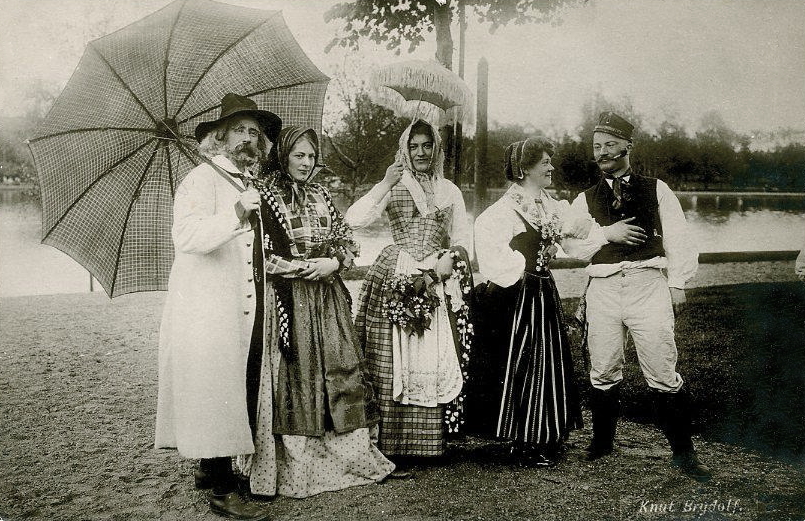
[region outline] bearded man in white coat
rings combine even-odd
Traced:
[[[196,474],[196,487],[212,489],[209,496],[211,512],[235,519],[265,519],[267,515],[260,506],[246,501],[238,495],[231,457],[255,452],[249,415],[253,408],[247,404],[247,364],[258,365],[262,353],[263,297],[262,248],[257,215],[260,203],[259,193],[249,186],[249,179],[269,153],[281,126],[281,119],[271,112],[258,110],[254,100],[228,93],[222,100],[220,117],[215,121],[198,124],[195,133],[206,161],[190,171],[176,190],[172,234],[176,254],[170,277],[160,333],[159,358],[159,389],[155,445],[159,448],[177,448],[182,457],[200,459],[200,467]]]

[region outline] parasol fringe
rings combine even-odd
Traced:
[[[391,89],[384,87],[380,87],[369,90],[369,95],[373,102],[390,109],[398,115],[412,119],[417,118],[422,119],[437,126],[441,126],[447,123],[447,119],[444,111],[434,105],[424,102],[420,104],[416,101],[407,101],[397,92]]]
[[[443,111],[437,108],[433,110],[421,108],[419,115],[423,117],[428,116],[431,123],[438,119],[438,124],[445,124],[455,120],[471,123],[473,118],[473,97],[472,93],[463,80],[454,73],[435,61],[423,60],[410,60],[375,69],[369,77],[370,97],[375,101],[381,104],[388,104],[402,108],[405,103],[404,98],[394,91],[385,86],[392,85],[403,85],[433,92],[455,103],[456,107]],[[436,118],[435,114],[439,112],[443,113]],[[418,105],[409,101],[408,105]]]

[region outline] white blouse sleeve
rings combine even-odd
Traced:
[[[473,233],[471,222],[466,210],[465,204],[461,190],[451,182],[452,192],[452,201],[453,211],[452,226],[450,236],[450,244],[463,247],[470,255],[472,251]]]
[[[361,228],[368,226],[381,217],[382,214],[388,204],[391,194],[391,189],[384,195],[380,196],[379,193],[382,189],[378,183],[367,193],[351,205],[344,215],[347,224],[354,229]]]
[[[657,196],[663,237],[662,241],[667,261],[668,283],[670,287],[684,289],[686,281],[694,276],[698,268],[698,249],[691,234],[679,201],[668,185],[661,180],[657,180]]]
[[[595,222],[589,212],[584,193],[580,193],[573,202],[572,204],[567,207],[567,218],[577,218],[580,216],[585,216],[593,220],[589,233],[586,239],[581,239],[569,237],[564,238],[561,242],[562,248],[568,256],[574,258],[585,261],[590,261],[594,254],[598,252],[608,242],[603,233],[602,227]]]
[[[513,236],[514,224],[513,219],[517,217],[512,210],[502,205],[493,205],[485,211],[476,219],[474,227],[475,237],[475,248],[480,273],[490,281],[502,287],[509,287],[516,283],[522,277],[525,267],[525,257],[520,253],[510,248],[509,243]]]

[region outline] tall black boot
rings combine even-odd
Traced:
[[[691,401],[689,393],[684,388],[675,393],[655,392],[655,400],[658,425],[668,440],[673,454],[672,459],[672,465],[691,477],[699,481],[708,481],[712,475],[710,470],[699,461],[692,442],[692,424]]]
[[[620,412],[620,386],[616,385],[605,391],[593,388],[590,395],[590,406],[592,414],[593,439],[587,449],[587,461],[593,461],[612,453],[617,422]]]

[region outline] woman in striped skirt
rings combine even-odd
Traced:
[[[569,203],[551,198],[545,190],[552,182],[552,144],[545,139],[531,138],[508,146],[505,153],[505,175],[513,183],[505,194],[478,217],[475,224],[475,242],[480,272],[488,281],[479,298],[495,317],[482,326],[478,324],[478,344],[475,350],[475,359],[485,358],[492,366],[497,359],[499,366],[487,369],[498,373],[499,388],[488,404],[494,409],[487,412],[496,436],[512,442],[512,453],[521,464],[549,466],[556,463],[563,442],[571,430],[583,426],[570,348],[564,326],[560,299],[548,263],[557,251],[556,244],[565,237],[586,238],[592,224],[590,219],[571,217]],[[479,404],[468,402],[468,417],[473,407]]]

